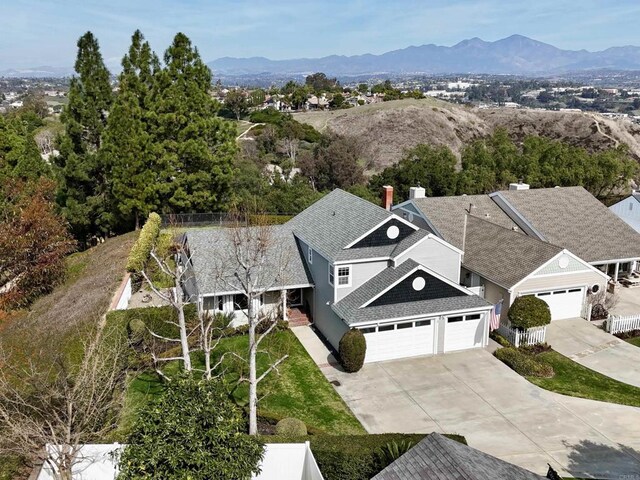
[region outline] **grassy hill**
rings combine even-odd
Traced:
[[[640,126],[625,120],[612,120],[584,113],[502,109],[480,109],[462,106],[430,98],[391,101],[343,110],[298,113],[293,116],[298,121],[310,124],[320,131],[332,130],[340,134],[359,138],[365,145],[365,155],[369,161],[368,170],[375,173],[396,162],[402,157],[404,150],[422,143],[449,146],[458,157],[465,143],[489,134],[497,127],[505,127],[516,140],[532,134],[558,139],[593,151],[614,146],[619,142],[629,145],[632,155],[640,161]]]

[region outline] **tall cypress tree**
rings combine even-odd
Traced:
[[[77,41],[78,51],[75,67],[77,74],[71,81],[68,97],[69,101],[61,117],[66,133],[61,142],[60,154],[56,159],[56,163],[60,168],[60,186],[58,194],[58,202],[62,208],[63,214],[70,224],[74,235],[83,242],[92,234],[106,231],[108,227],[105,220],[106,204],[106,170],[98,153],[112,100],[112,92],[109,80],[110,76],[100,53],[98,42],[91,32],[87,32]]]
[[[211,73],[186,35],[178,33],[164,55],[164,68],[156,74],[150,103],[154,124],[154,133],[158,148],[156,172],[160,177],[159,182],[163,203],[163,210],[176,212],[213,211],[223,209],[228,201],[233,158],[236,152],[235,134],[232,124],[217,116],[218,105],[209,94],[211,83]]]
[[[138,29],[133,35],[129,51],[122,60],[123,70],[119,77],[119,91],[110,112],[101,152],[110,173],[108,180],[112,207],[112,222],[116,230],[125,230],[133,225],[138,229],[140,219],[158,207],[158,203],[156,169],[154,165],[153,142],[149,120],[148,102],[154,74],[159,68],[159,61]]]

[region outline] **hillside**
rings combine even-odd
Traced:
[[[371,172],[376,172],[398,161],[405,150],[421,143],[449,146],[458,157],[464,145],[475,139],[488,135],[497,127],[505,127],[515,138],[520,139],[529,134],[535,134],[561,140],[584,147],[591,151],[615,146],[617,141],[628,144],[633,156],[640,161],[640,126],[625,120],[612,120],[584,113],[502,109],[481,109],[465,107],[429,98],[420,100],[408,99],[368,105],[345,110],[300,113],[293,115],[298,121],[310,124],[320,131],[331,130],[342,135],[357,137],[363,141],[368,162],[367,169]]]

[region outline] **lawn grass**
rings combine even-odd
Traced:
[[[290,356],[278,367],[278,372],[273,371],[259,385],[259,415],[271,418],[295,417],[305,422],[308,427],[330,434],[362,434],[366,432],[290,330],[270,333],[261,344],[259,349],[265,352],[258,355],[258,375],[265,371],[271,361],[279,358],[285,354]],[[120,436],[126,434],[140,407],[162,393],[162,385],[155,373],[145,372],[131,379],[122,413],[119,431]],[[248,387],[245,383],[235,386],[239,377],[247,374],[246,364],[236,357],[227,354],[223,363],[224,379],[232,396],[240,406],[247,406]],[[216,349],[215,358],[220,358],[224,353],[231,352],[245,356],[248,348],[248,335],[238,335],[223,339]],[[173,362],[165,368],[164,373],[168,375],[176,374],[179,370],[179,363]],[[194,355],[194,368],[202,368],[203,357]]]
[[[636,336],[638,337],[634,337],[623,339],[627,342],[635,346],[640,347],[640,336]]]
[[[560,394],[618,404],[640,407],[640,388],[615,380],[581,365],[553,350],[549,350],[536,355],[537,359],[551,365],[556,373],[552,378],[526,377],[529,381],[543,388]]]

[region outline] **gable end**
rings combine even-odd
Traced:
[[[394,245],[398,243],[415,231],[415,229],[398,219],[392,218],[350,247],[351,249],[360,248]]]
[[[420,269],[418,269],[371,303],[366,307],[372,307],[402,303],[429,300],[462,296],[468,295],[459,289],[435,277]],[[418,287],[423,286],[418,291],[414,286],[414,280]]]

